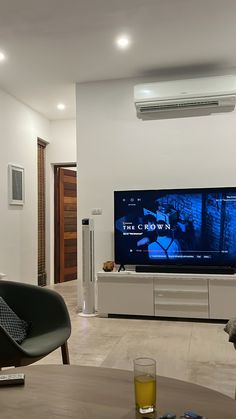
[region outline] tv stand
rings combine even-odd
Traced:
[[[125,265],[121,264],[120,265],[118,269],[118,272],[123,271],[125,271]]]
[[[114,314],[123,315],[146,316],[185,318],[194,318],[226,320],[235,316],[236,312],[235,306],[236,296],[236,275],[213,274],[179,273],[145,273],[130,271],[122,271],[120,272],[100,272],[97,274],[98,296],[98,311],[100,315]]]
[[[235,271],[231,266],[203,266],[181,265],[145,265],[138,265],[134,268],[136,272],[147,273],[182,273],[205,274],[224,274],[233,275]]]

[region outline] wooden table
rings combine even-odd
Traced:
[[[133,372],[128,371],[91,367],[47,365],[36,365],[12,370],[8,372],[24,372],[26,377],[25,386],[0,387],[0,419],[51,419],[56,418],[61,419],[65,418],[88,419],[136,419],[141,417],[135,412],[134,401]],[[169,378],[157,377],[157,384],[158,416],[167,411],[172,411],[179,415],[189,408],[211,419],[236,419],[236,401],[222,394],[200,386]]]

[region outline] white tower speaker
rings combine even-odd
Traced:
[[[94,224],[92,219],[87,218],[82,220],[82,275],[83,297],[83,307],[81,315],[87,317],[91,316],[95,316],[95,279],[94,256]]]

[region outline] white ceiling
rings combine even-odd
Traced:
[[[186,75],[221,74],[236,74],[236,0],[0,0],[0,50],[6,51],[7,59],[4,63],[0,63],[0,87],[50,119],[75,118],[75,81],[81,82],[128,77],[151,76],[173,79]],[[129,35],[133,42],[129,50],[121,51],[116,48],[114,42],[117,36],[123,33]],[[64,102],[67,108],[63,113],[56,109],[57,102]]]

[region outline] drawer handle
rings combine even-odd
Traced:
[[[158,297],[163,297],[163,294],[158,293],[158,295],[157,293]]]

